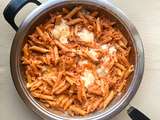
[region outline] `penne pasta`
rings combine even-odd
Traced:
[[[82,9],[82,6],[77,6],[79,7],[75,7],[74,9],[71,9],[73,10],[69,12],[65,17],[66,19],[71,18]]]
[[[125,79],[120,85],[117,90],[118,93],[122,92],[122,91],[125,86],[127,81]]]
[[[50,51],[49,50],[41,47],[35,46],[33,46],[29,48],[30,50],[42,53],[46,53]]]
[[[94,104],[90,104],[87,108],[87,112],[90,113],[88,112],[93,112],[97,109],[98,109],[99,106],[103,99],[101,98],[97,99],[92,103]]]
[[[129,76],[134,70],[134,66],[132,64],[127,70],[124,75],[123,78],[123,79],[127,79]]]
[[[58,63],[60,58],[59,57],[58,49],[55,45],[54,50],[54,55],[55,61],[55,65]]]
[[[63,50],[67,52],[68,51],[70,51],[68,48],[57,40],[54,40],[56,45]]]
[[[30,90],[33,91],[40,87],[43,83],[41,82],[43,81],[38,81],[38,82],[32,85]]]
[[[42,94],[34,92],[31,92],[32,95],[36,98],[47,100],[54,100],[54,97],[52,96]]]
[[[71,105],[73,106],[70,106],[69,110],[73,111],[75,113],[73,114],[78,114],[84,116],[87,112],[78,107],[75,106],[75,105]]]
[[[71,105],[73,103],[73,99],[71,98],[65,103],[64,108],[64,110],[68,109]]]
[[[65,86],[65,81],[61,81],[63,82],[59,82],[61,83],[59,84],[58,85],[53,87],[52,91],[52,95],[53,94],[58,91],[63,87]]]
[[[83,6],[76,6],[71,10],[65,7],[49,14],[50,18],[41,24],[36,26],[34,31],[26,38],[22,51],[22,55],[21,62],[24,68],[24,71],[26,83],[26,87],[33,97],[42,104],[47,109],[52,109],[74,116],[84,116],[99,110],[107,108],[107,107],[117,95],[123,93],[134,71],[134,65],[130,61],[132,46],[128,42],[128,41],[120,30],[115,24],[118,23],[103,15],[100,10],[90,11],[86,9],[82,9]]]
[[[93,17],[96,17],[98,15],[98,11],[95,11],[91,13],[92,18]]]
[[[62,15],[58,15],[57,17],[56,15],[55,22],[56,25],[61,23]]]
[[[126,70],[125,66],[119,63],[115,63],[114,65],[118,68],[124,71]]]
[[[24,57],[27,58],[29,57],[29,45],[27,44],[25,44],[23,48]]]
[[[76,18],[71,20],[66,24],[70,25],[74,25],[83,21],[81,18]]]
[[[82,19],[85,25],[89,24],[88,23],[88,21],[85,17],[82,12],[78,12],[78,16]]]
[[[71,86],[69,84],[65,84],[65,85],[61,87],[58,91],[55,92],[55,94],[60,94],[69,88]]]
[[[96,21],[96,33],[99,37],[101,33],[101,27],[100,18],[97,18]]]
[[[62,8],[62,10],[64,14],[68,14],[70,11],[66,8]]]
[[[103,109],[105,109],[114,97],[115,96],[115,92],[114,91],[110,91],[109,95],[107,97],[104,101],[103,105]]]
[[[47,41],[47,39],[44,34],[40,28],[41,27],[36,27],[36,30],[40,37],[45,41]]]

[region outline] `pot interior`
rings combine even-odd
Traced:
[[[116,14],[112,13],[112,12],[109,8],[108,10],[100,5],[95,5],[95,2],[94,4],[80,3],[84,8],[90,11],[97,10],[99,13],[104,15],[108,17],[107,18],[113,21],[116,21],[117,23],[114,27],[118,28],[123,34],[129,42],[129,45],[132,47],[130,56],[129,57],[130,64],[131,63],[135,65],[136,61],[136,56],[135,51],[136,51],[134,47],[132,38],[129,32],[126,28],[126,27],[125,23],[122,22]],[[26,39],[27,41],[27,35],[31,34],[35,29],[36,26],[41,24],[45,22],[49,17],[48,13],[61,10],[63,7],[72,8],[79,4],[75,4],[74,2],[68,3],[70,2],[65,2],[63,3],[51,6],[50,7],[46,9],[37,16],[34,16],[34,20],[33,18],[32,22],[28,23],[28,26],[25,33],[24,34],[22,38],[18,44],[20,44],[20,48],[21,50],[25,42]],[[105,110],[102,110],[88,115],[84,117],[83,118],[91,117],[99,114],[105,111],[107,112],[108,111],[112,108],[113,108],[116,103],[120,101],[128,89],[132,80],[134,73],[132,73],[132,74],[130,77],[126,88],[121,95],[117,96],[109,105]],[[25,87],[26,92],[28,92],[30,91],[27,91],[26,86],[24,75],[24,69],[22,64],[21,66],[21,59],[22,53],[20,49],[18,57],[18,64],[20,64],[20,69],[21,77],[22,77],[21,81],[23,84],[24,89]],[[67,115],[52,109],[48,109],[40,103],[39,103],[42,107],[48,110],[52,113],[57,115],[62,116],[69,119],[71,117]],[[83,117],[74,117],[77,118],[81,118]]]

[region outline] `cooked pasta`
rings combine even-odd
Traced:
[[[134,65],[130,63],[128,58],[130,54],[131,48],[127,40],[123,35],[118,28],[114,27],[115,22],[110,20],[106,17],[102,15],[97,11],[88,11],[82,8],[84,6],[77,6],[71,10],[67,8],[62,8],[62,11],[50,13],[50,17],[45,23],[40,25],[36,27],[34,32],[29,35],[24,46],[22,50],[23,54],[22,59],[22,63],[24,67],[26,80],[26,85],[32,96],[44,104],[45,107],[54,109],[62,111],[67,113],[72,116],[78,115],[83,116],[101,109],[105,109],[114,98],[125,89],[127,83],[131,74],[134,70]]]

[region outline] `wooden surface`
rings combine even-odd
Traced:
[[[159,112],[160,108],[160,76],[160,19],[160,0],[114,0],[113,4],[114,4],[123,10],[124,12],[135,25],[138,30],[140,34],[144,44],[145,54],[145,70],[143,80],[139,89],[136,95],[130,104],[138,108],[146,114],[153,120],[159,120],[160,114]],[[18,95],[15,88],[10,75],[9,61],[10,49],[11,45],[15,32],[7,23],[2,16],[2,12],[9,1],[10,0],[0,0],[0,57],[1,55],[0,62],[0,120],[42,120],[36,115],[26,106]],[[16,18],[17,23],[20,23],[25,16],[37,6],[29,4],[19,14]],[[120,113],[120,114],[113,118],[113,120],[130,120],[126,113],[127,108]],[[43,2],[47,0],[39,0]]]

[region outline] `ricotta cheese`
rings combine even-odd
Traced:
[[[83,79],[85,87],[88,88],[88,86],[94,82],[95,80],[95,78],[91,70],[88,70],[86,68],[83,74],[80,78],[81,78],[82,81]]]
[[[109,46],[106,44],[104,44],[99,47],[103,50],[108,50]]]
[[[85,42],[89,42],[89,43],[94,41],[94,34],[86,29],[84,28],[81,30],[83,31],[77,32],[77,34],[80,38],[80,40]]]
[[[96,70],[96,71],[100,78],[101,77],[106,76],[108,74],[108,70],[106,69],[102,66],[101,67]]]
[[[81,60],[83,61],[79,61],[79,65],[81,66],[87,64],[88,64],[88,60]]]
[[[95,49],[89,49],[89,51],[88,52],[91,57],[96,58],[98,57],[98,54]]]
[[[112,55],[115,53],[116,53],[117,50],[116,49],[114,46],[111,46],[109,49],[109,54]]]
[[[68,42],[68,38],[70,34],[70,30],[69,27],[63,19],[60,24],[56,25],[55,26],[53,30],[52,31],[52,35],[57,39],[63,44],[67,44]]]

